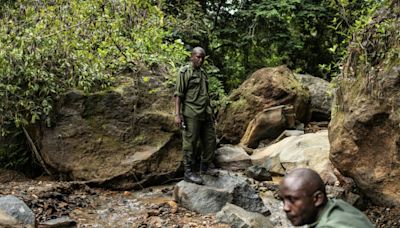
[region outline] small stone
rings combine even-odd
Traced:
[[[39,225],[40,228],[50,228],[55,227],[53,228],[66,227],[75,227],[77,223],[75,221],[68,217],[64,216],[59,218],[49,220]]]
[[[147,212],[148,216],[158,216],[160,213],[160,211],[158,210],[151,210]]]
[[[272,181],[272,177],[271,175],[265,167],[261,167],[256,165],[250,167],[246,170],[246,174],[247,176],[252,178],[258,181]]]

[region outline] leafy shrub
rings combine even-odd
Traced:
[[[67,88],[76,87],[88,92],[105,88],[112,85],[113,79],[119,74],[126,71],[139,72],[156,64],[164,64],[168,70],[173,73],[175,64],[182,61],[187,54],[181,42],[167,39],[171,31],[170,27],[173,22],[173,17],[165,17],[161,10],[149,1],[137,0],[130,1],[118,0],[103,1],[91,0],[84,1],[76,0],[20,0],[13,2],[5,2],[1,4],[0,17],[0,101],[0,132],[2,136],[7,133],[6,126],[22,126],[42,120],[50,124],[51,120],[50,116],[55,101]]]

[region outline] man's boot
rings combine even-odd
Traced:
[[[203,174],[213,176],[215,177],[219,175],[219,172],[217,170],[213,169],[210,167],[209,163],[203,162],[200,165],[200,173]]]
[[[203,184],[203,179],[199,176],[193,172],[192,171],[191,169],[185,169],[184,175],[184,179],[185,181],[201,185]]]
[[[191,156],[189,154],[185,154],[184,157],[184,179],[185,181],[201,185],[203,184],[203,180],[199,175],[195,174],[192,170],[193,166],[192,164],[193,164]]]

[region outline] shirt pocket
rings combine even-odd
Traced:
[[[188,90],[186,94],[186,97],[188,101],[193,101],[197,99],[199,95],[200,91],[200,78],[194,77],[196,78],[192,78],[189,82]]]
[[[193,77],[189,82],[189,89],[198,88],[200,83],[200,77]]]

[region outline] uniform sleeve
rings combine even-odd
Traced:
[[[188,77],[186,75],[186,71],[182,70],[180,70],[179,74],[178,74],[176,82],[176,86],[174,94],[174,96],[184,97],[187,90],[188,82]]]

